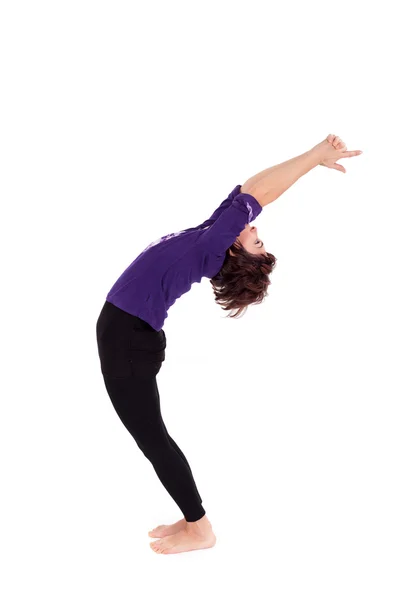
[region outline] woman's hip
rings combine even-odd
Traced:
[[[165,359],[166,339],[164,330],[157,331],[146,322],[138,317],[125,312],[106,300],[101,311],[96,324],[96,335],[102,374],[113,377],[127,377],[134,375],[145,377],[156,375],[160,370],[162,363]]]

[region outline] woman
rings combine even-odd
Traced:
[[[161,482],[183,513],[183,519],[170,526],[161,525],[148,533],[158,539],[149,545],[155,552],[168,554],[213,547],[216,539],[186,457],[168,433],[162,417],[156,377],[165,358],[166,337],[162,328],[169,309],[178,298],[204,277],[210,278],[216,300],[226,310],[237,311],[227,316],[236,317],[247,310],[248,305],[261,302],[267,294],[269,275],[275,266],[275,257],[267,252],[254,227],[249,225],[261,212],[263,207],[275,200],[302,176],[319,164],[345,172],[342,165],[336,164],[338,159],[359,155],[362,151],[349,151],[338,136],[329,135],[326,139],[305,153],[261,172],[236,187],[208,219],[198,226],[164,236],[148,245],[120,276],[108,293],[96,325],[96,332],[101,369],[108,394],[119,417],[153,467]]]

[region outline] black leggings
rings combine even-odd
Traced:
[[[106,300],[96,323],[96,333],[101,369],[107,392],[120,419],[135,440],[138,446],[151,463],[162,484],[181,510],[186,521],[195,522],[206,514],[188,462],[183,453],[168,433],[161,414],[160,401],[156,377],[165,358],[166,338],[163,328],[158,332],[143,320],[122,310]]]

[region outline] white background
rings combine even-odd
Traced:
[[[46,599],[265,598],[272,600],[399,599],[399,334],[398,149],[399,143],[398,34],[394,3],[336,2],[125,2],[119,1],[19,2],[2,3],[0,18],[1,84],[2,317],[1,514],[1,595],[4,600]],[[164,419],[169,431],[187,456],[218,540],[215,548],[175,555],[154,554],[147,530],[183,517],[114,411],[101,376],[95,333],[97,319],[111,285],[147,244],[165,234],[197,225],[209,216],[233,188],[257,172],[310,149],[330,133],[341,136],[350,150],[363,149],[362,156],[341,160],[348,173],[317,167],[298,181],[254,221],[267,250],[278,257],[267,299],[235,321],[214,302],[210,281],[205,279],[171,307],[164,328],[167,338],[166,360],[158,377]]]

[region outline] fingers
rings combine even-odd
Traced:
[[[347,150],[346,144],[345,144],[339,136],[335,136],[334,141],[333,139],[332,145],[338,150],[344,151]]]
[[[339,136],[335,136],[332,134],[330,134],[327,139],[331,138],[331,142],[335,149],[343,153],[341,157],[351,157],[360,155],[362,152],[361,150],[351,151],[347,151],[347,147],[345,143],[343,142]]]
[[[341,165],[337,163],[335,163],[332,165],[332,169],[333,168],[340,171],[344,173],[346,173],[346,169]]]
[[[335,148],[335,149],[343,151],[347,149],[346,145],[340,137],[333,134],[329,134],[327,138],[327,142],[328,140]]]
[[[363,153],[362,152],[361,150],[356,150],[354,151],[349,151],[343,152],[341,158],[344,157],[342,158],[357,156]]]
[[[327,141],[329,142],[336,147],[337,145],[341,140],[342,139],[338,136],[333,135],[335,134],[329,134],[327,137]]]

